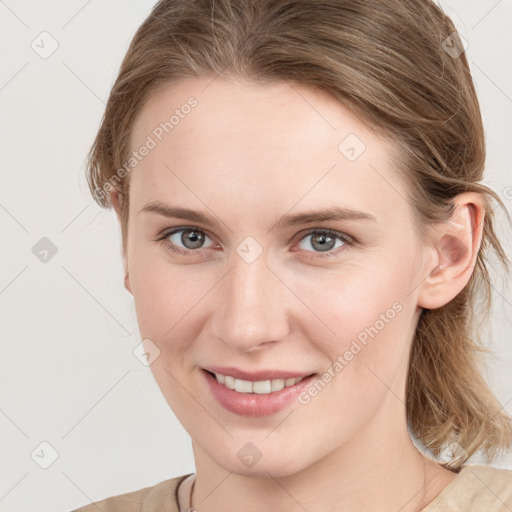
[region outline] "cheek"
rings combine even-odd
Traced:
[[[151,257],[148,250],[146,254],[133,254],[130,270],[130,282],[141,335],[160,342],[171,337],[190,323],[185,321],[187,315],[194,314],[194,306],[199,304],[201,297],[205,295],[206,287],[201,285],[201,281],[193,272],[189,272],[184,268],[171,265],[160,257]]]
[[[200,336],[201,324],[195,320],[200,313],[202,305],[201,298],[205,296],[208,288],[199,284],[194,278],[194,273],[162,261],[156,257],[136,255],[130,274],[130,279],[141,339],[149,339],[158,348],[158,357],[150,364],[151,371],[166,401],[182,422],[188,417],[191,404],[189,395],[184,389],[182,383],[188,378],[186,374],[191,366],[189,359],[190,349],[193,345],[193,341]],[[198,415],[200,410],[194,411]]]
[[[406,295],[410,292],[410,278],[403,266],[396,264],[387,266],[375,264],[367,266],[363,269],[354,267],[329,279],[325,279],[325,286],[321,286],[322,280],[317,281],[318,286],[301,290],[302,296],[307,297],[307,304],[315,315],[310,322],[304,321],[302,327],[306,332],[307,339],[313,341],[317,349],[327,356],[331,373],[338,373],[342,371],[353,379],[367,382],[371,370],[386,381],[392,378],[402,364],[409,346],[410,323],[414,310],[411,297]],[[333,368],[336,361],[340,364]]]

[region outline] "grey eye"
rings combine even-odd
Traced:
[[[317,252],[326,252],[331,250],[335,248],[341,247],[344,243],[339,236],[326,232],[315,232],[307,234],[301,241],[300,244],[302,244],[308,239],[310,239],[309,245]],[[336,247],[336,239],[340,240],[341,244]],[[308,247],[301,246],[301,249],[310,250]]]
[[[206,235],[201,231],[196,229],[192,229],[183,229],[176,231],[168,236],[169,240],[176,245],[180,246],[180,242],[185,249],[194,249],[201,248],[205,241]],[[173,241],[173,237],[177,237],[179,241],[175,239]]]

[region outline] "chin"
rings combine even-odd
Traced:
[[[288,455],[274,451],[266,457],[262,452],[261,458],[251,465],[250,462],[245,463],[243,459],[243,454],[240,458],[235,452],[231,458],[226,458],[226,450],[218,457],[214,457],[215,462],[220,466],[231,473],[242,476],[248,476],[256,478],[268,478],[271,476],[275,478],[287,477],[299,472],[309,465],[304,461],[297,458],[296,454],[292,454]]]

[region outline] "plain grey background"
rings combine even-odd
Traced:
[[[135,490],[194,470],[190,440],[163,398],[149,370],[132,353],[140,341],[132,299],[123,286],[119,230],[113,213],[101,210],[90,197],[84,175],[84,159],[98,127],[111,86],[133,34],[155,2],[151,0],[0,1],[0,35],[3,55],[0,73],[1,156],[0,217],[0,315],[2,342],[0,400],[0,511],[63,512],[105,497]],[[511,147],[512,71],[510,66],[512,5],[510,0],[469,2],[460,0],[441,2],[463,36],[480,99],[488,143],[486,183],[499,193],[511,212],[512,201]],[[493,271],[494,311],[485,339],[497,357],[490,361],[486,375],[503,407],[512,414],[512,347],[510,341],[512,307],[510,284]],[[508,254],[512,245],[508,229],[498,209],[500,233]],[[493,462],[498,467],[512,468],[512,453]],[[475,455],[469,462],[484,461]]]

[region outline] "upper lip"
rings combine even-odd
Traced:
[[[228,367],[212,366],[204,369],[211,372],[233,377],[237,379],[249,381],[260,381],[280,379],[297,378],[305,377],[310,375],[314,372],[292,371],[287,371],[275,369],[252,371],[243,370],[233,367]]]

